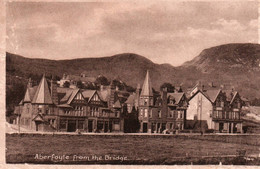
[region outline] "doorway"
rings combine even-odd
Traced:
[[[88,132],[93,132],[93,120],[89,120],[88,123]]]
[[[109,124],[109,131],[112,132],[112,121],[110,121]]]
[[[224,124],[223,123],[219,123],[219,131],[221,134],[224,128]]]
[[[143,123],[143,133],[147,133],[147,123]]]
[[[75,132],[76,130],[76,120],[69,120],[68,123],[68,132]]]
[[[105,122],[104,126],[105,124],[104,128],[104,132],[108,132],[108,121],[105,121]]]

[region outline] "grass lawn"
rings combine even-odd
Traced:
[[[236,157],[239,151],[245,150],[247,155],[260,153],[258,142],[260,145],[260,136],[251,137],[258,141],[253,140],[253,144],[244,143],[242,142],[236,143],[236,141],[232,142],[232,139],[237,140],[240,136],[235,136],[231,139],[224,138],[229,136],[192,136],[170,135],[100,135],[51,135],[29,134],[6,134],[6,163],[55,163],[70,164],[74,163],[81,164],[165,164],[219,164],[220,160],[224,164],[260,164],[259,158],[249,161],[241,157]],[[39,156],[45,156],[45,159],[40,159]],[[62,157],[67,156],[67,159],[62,159]],[[220,140],[215,138],[224,137]],[[58,159],[59,156],[61,160]]]

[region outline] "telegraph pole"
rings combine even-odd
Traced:
[[[21,113],[20,115],[20,111],[19,109],[18,120],[18,131],[20,135],[20,119]]]

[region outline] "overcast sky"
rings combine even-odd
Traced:
[[[112,2],[54,2],[9,2],[7,5],[7,51],[13,53],[22,55],[26,57],[56,59],[66,59],[90,57],[99,57],[110,56],[115,54],[132,52],[144,56],[156,63],[169,63],[176,66],[197,56],[203,49],[222,44],[229,43],[258,43],[258,5],[256,1],[245,2],[165,2],[151,3],[147,1],[142,3]]]

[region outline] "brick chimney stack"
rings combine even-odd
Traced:
[[[51,96],[53,103],[57,105],[58,103],[58,97],[57,88],[57,84],[56,79],[55,81],[53,77],[52,76],[51,83],[51,88],[50,86],[51,92]]]

